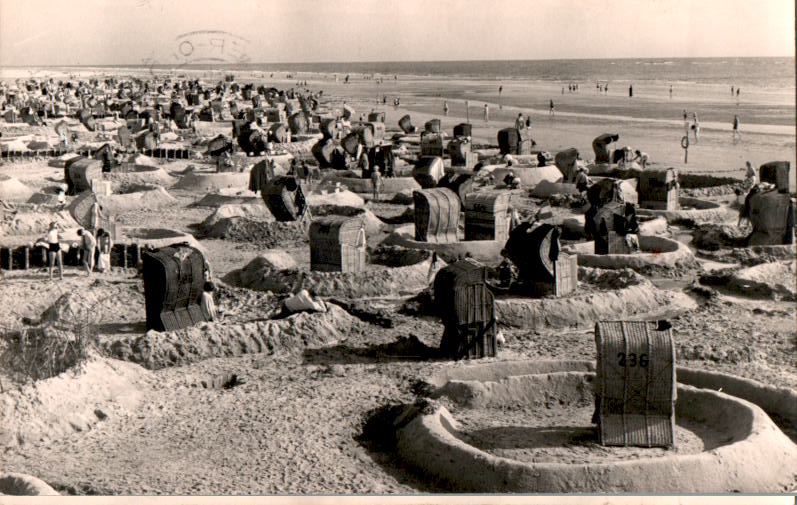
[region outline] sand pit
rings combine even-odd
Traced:
[[[452,402],[450,409],[432,404],[408,413],[410,417],[398,420],[397,452],[406,463],[430,477],[446,482],[454,492],[682,492],[777,492],[794,485],[797,466],[797,448],[757,405],[728,395],[679,383],[676,407],[676,447],[670,450],[599,446],[591,420],[594,373],[590,362],[541,362],[538,368],[535,362],[497,362],[455,367],[426,381],[432,385],[431,397],[445,397]]]
[[[398,227],[383,241],[383,245],[398,246],[411,249],[425,250],[437,252],[438,256],[450,263],[462,258],[471,257],[479,261],[492,265],[497,265],[501,260],[500,252],[504,248],[506,241],[494,240],[460,241],[452,243],[443,243],[421,242],[415,240],[415,224],[409,224]]]
[[[578,255],[578,264],[582,266],[613,269],[620,268],[629,268],[639,271],[649,271],[657,269],[691,268],[696,266],[696,261],[692,252],[687,246],[675,240],[663,237],[650,235],[639,235],[640,252],[633,254],[612,254],[602,255],[594,254],[594,242],[584,242],[563,247],[564,251]]]
[[[209,193],[196,202],[191,205],[195,207],[209,207],[213,208],[225,205],[263,204],[257,194],[247,189],[229,188],[224,188],[213,193]]]
[[[404,191],[412,191],[421,189],[421,187],[415,179],[411,177],[394,177],[386,178],[382,178],[382,194],[392,194]],[[370,179],[332,176],[326,179],[331,182],[338,182],[342,185],[347,187],[352,192],[364,194],[372,194],[373,189]]]
[[[665,218],[669,222],[676,223],[680,221],[688,221],[698,223],[720,223],[735,220],[738,216],[738,212],[725,205],[710,201],[687,197],[679,197],[679,209],[675,210],[657,210],[641,208],[636,209],[639,216],[660,216]]]
[[[585,226],[585,214],[575,214],[564,218],[556,217],[544,220],[543,222],[560,225],[564,233],[568,239],[586,239]],[[645,235],[658,235],[665,234],[668,230],[668,221],[663,217],[655,217],[646,221],[640,220],[639,227],[640,234]]]
[[[59,496],[59,493],[45,482],[35,477],[26,474],[16,473],[0,473],[0,495],[23,496]]]
[[[149,372],[136,365],[93,356],[80,371],[70,370],[55,377],[28,384],[18,389],[8,390],[1,394],[2,404],[0,411],[0,439],[6,445],[36,445],[77,432],[85,432],[108,417],[119,417],[132,412],[145,396],[152,384],[153,378]]]
[[[629,269],[619,270],[604,270],[579,267],[579,285],[573,293],[557,298],[552,297],[534,298],[511,295],[496,295],[495,306],[497,321],[506,326],[532,329],[582,327],[589,327],[599,320],[613,320],[629,318],[669,316],[697,308],[697,303],[684,293],[659,289],[642,276]]]
[[[253,203],[251,204],[232,204],[222,205],[219,207],[199,225],[200,230],[207,232],[213,228],[221,219],[239,217],[266,222],[273,221],[273,217],[267,207],[259,203]]]
[[[132,188],[143,186],[159,186],[168,187],[173,185],[178,179],[168,174],[163,168],[151,165],[123,164],[108,175],[106,173],[106,180],[112,181],[112,188],[115,193],[127,192]]]
[[[343,338],[356,322],[355,318],[339,307],[328,304],[326,313],[297,313],[286,318],[234,324],[223,322],[204,323],[177,331],[160,333],[152,330],[141,336],[122,339],[110,345],[109,353],[119,359],[136,362],[149,369],[158,369],[170,366],[178,366],[214,357],[227,357],[253,353],[301,353],[305,348],[330,345]]]
[[[304,288],[318,296],[337,296],[352,299],[364,297],[378,297],[414,294],[428,287],[431,262],[431,252],[385,247],[377,250],[371,254],[365,271],[360,273],[320,272],[306,270],[293,267],[281,268],[273,262],[257,258],[240,270],[232,272],[223,280],[234,285],[260,291],[270,291],[280,294],[296,293]],[[445,266],[445,262],[439,259],[433,273]],[[286,260],[280,264],[289,264]]]
[[[181,177],[179,181],[172,188],[177,189],[200,192],[207,191],[214,191],[226,188],[233,188],[244,189],[248,187],[249,179],[249,172],[237,173],[233,173],[189,172]]]
[[[34,194],[34,190],[25,185],[15,178],[10,176],[0,174],[0,201],[13,202],[26,202]]]

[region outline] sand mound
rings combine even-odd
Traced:
[[[158,369],[170,366],[178,366],[213,357],[226,357],[252,353],[291,353],[302,352],[305,348],[329,345],[343,338],[357,320],[336,305],[328,304],[326,313],[297,313],[286,318],[238,324],[230,324],[223,322],[203,323],[190,328],[164,333],[149,331],[143,336],[117,341],[111,347],[111,352],[120,359],[137,362],[150,369]]]
[[[275,220],[268,209],[263,204],[253,203],[251,204],[230,204],[221,206],[199,225],[202,230],[209,230],[221,220],[227,218],[239,217],[266,222]]]
[[[42,234],[46,232],[51,222],[55,222],[61,229],[77,228],[78,224],[67,211],[58,211],[56,212],[22,212],[15,214],[6,215],[0,227],[0,234],[5,235],[15,235]]]
[[[390,203],[394,204],[405,205],[413,205],[414,203],[413,192],[410,190],[405,190],[396,193],[390,201]]]
[[[157,209],[176,204],[177,200],[173,197],[162,187],[158,186],[153,189],[125,194],[114,194],[106,196],[100,196],[99,201],[104,210],[112,214],[121,214],[125,212],[142,209]]]
[[[58,205],[58,196],[57,194],[41,192],[36,192],[28,199],[26,203],[37,205],[43,205],[54,206]]]
[[[585,267],[578,267],[578,278],[579,282],[587,283],[600,289],[609,290],[619,289],[636,285],[648,285],[651,283],[646,278],[633,270],[628,268],[615,270]]]
[[[254,243],[266,248],[281,246],[287,243],[308,243],[308,238],[306,232],[298,222],[268,222],[258,221],[242,217],[232,217],[221,219],[206,231],[206,237],[233,241]]]
[[[0,175],[0,200],[11,202],[25,202],[33,195],[34,190],[25,185],[15,178],[5,175]]]
[[[378,233],[385,228],[385,223],[380,220],[377,216],[373,214],[370,210],[356,207],[336,205],[323,205],[312,208],[313,218],[322,216],[335,215],[354,217],[360,217],[364,221],[366,233],[369,235]]]
[[[700,282],[707,285],[722,286],[735,294],[748,297],[788,301],[797,301],[797,262],[792,260],[765,263],[728,273],[724,273],[704,275],[700,277]]]
[[[151,186],[161,186],[168,187],[173,185],[177,180],[177,178],[170,176],[163,168],[149,165],[131,165],[125,164],[117,170],[106,175],[107,180],[112,181],[113,191],[117,193],[128,192],[133,188],[150,185]]]
[[[248,187],[249,177],[249,173],[205,173],[189,172],[180,179],[173,187],[175,189],[180,189],[192,191],[207,191],[218,190],[224,188],[234,188],[243,189]]]
[[[326,205],[332,205],[356,207],[362,207],[365,203],[363,198],[350,191],[343,191],[335,193],[329,193],[325,195],[317,194],[313,194],[307,195],[306,199],[309,206],[314,207]]]
[[[74,291],[63,294],[49,307],[41,315],[41,320],[55,320],[67,322],[78,320],[84,321],[87,319],[94,324],[143,321],[146,317],[143,287],[140,283],[111,283],[98,278],[87,290]]]
[[[0,412],[0,440],[7,445],[37,444],[78,432],[88,431],[95,425],[108,417],[119,416],[132,412],[145,395],[152,382],[151,374],[137,365],[102,358],[94,357],[84,365],[80,371],[68,371],[52,378],[43,380],[0,394],[2,405]]]
[[[26,474],[16,473],[0,473],[0,495],[25,496],[59,496],[59,493],[45,482],[35,477]]]
[[[242,190],[236,189],[230,192],[229,187],[214,193],[208,193],[198,201],[192,204],[193,207],[219,207],[225,205],[262,204],[262,200],[255,193],[248,190]]]
[[[231,272],[223,279],[226,283],[236,286],[249,288],[257,285],[262,282],[263,278],[278,270],[293,269],[297,266],[293,257],[283,250],[275,249],[277,250],[266,251],[259,256],[250,261],[244,268]]]
[[[721,248],[732,247],[743,247],[750,228],[742,228],[732,225],[710,224],[700,224],[694,231],[692,244],[695,248],[711,251],[715,251]]]
[[[771,291],[771,294],[784,300],[790,301],[794,301],[797,290],[796,282],[797,280],[797,261],[783,261],[781,262],[767,263],[751,267],[738,271],[734,277],[737,283],[744,286],[744,291],[753,290],[759,287]]]
[[[161,228],[124,228],[121,233],[122,237],[118,242],[134,242],[149,248],[159,248],[168,246],[174,244],[187,243],[205,253],[205,249],[196,239],[193,235],[177,230]]]

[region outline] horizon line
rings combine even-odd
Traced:
[[[0,68],[23,68],[40,67],[44,68],[67,67],[140,67],[172,66],[179,65],[185,66],[194,65],[213,66],[248,65],[280,65],[284,64],[293,65],[344,64],[375,64],[398,63],[462,63],[547,61],[587,61],[610,60],[668,60],[691,59],[720,59],[795,58],[795,55],[780,55],[778,56],[679,56],[647,57],[643,56],[633,57],[568,58],[503,59],[477,59],[467,60],[463,59],[443,60],[363,60],[341,61],[293,61],[271,62],[237,62],[215,63],[202,62],[144,63],[89,63],[67,64],[38,64],[10,65],[0,64]]]

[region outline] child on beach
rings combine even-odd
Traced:
[[[523,117],[522,113],[519,113],[515,124],[516,129],[521,130],[525,128],[526,124],[526,123]]]
[[[215,286],[212,282],[206,281],[203,286],[203,291],[201,297],[201,303],[200,307],[203,315],[206,321],[214,321],[218,320],[218,317],[213,296]]]
[[[449,108],[448,102],[446,101],[444,101],[443,111],[445,116],[448,116]]]

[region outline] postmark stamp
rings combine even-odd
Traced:
[[[250,40],[230,32],[219,30],[198,30],[177,35],[167,49],[168,54],[165,58],[149,57],[142,60],[142,64],[148,67],[150,74],[155,75],[155,69],[159,66],[167,66],[173,69],[183,69],[192,64],[238,64],[250,62],[248,48]]]

